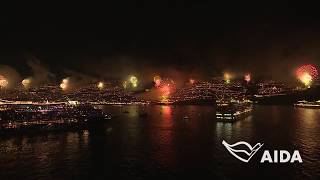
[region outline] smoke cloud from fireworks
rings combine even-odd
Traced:
[[[40,60],[34,57],[27,61],[27,65],[30,67],[32,74],[32,80],[31,85],[33,86],[37,86],[42,84],[51,82],[55,76],[52,72],[50,72],[48,68],[43,65],[40,61]]]
[[[16,70],[9,66],[5,65],[0,65],[0,76],[7,81],[6,84],[6,88],[12,88],[16,86],[20,81],[21,78],[19,73]]]

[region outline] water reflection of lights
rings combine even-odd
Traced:
[[[133,105],[129,106],[127,106],[127,108],[128,116],[133,117],[137,117],[139,113],[139,106]]]
[[[172,111],[171,106],[161,106],[162,110],[162,111],[166,116],[170,115]]]
[[[171,119],[173,118],[172,113],[173,107],[171,106],[161,106],[156,108],[160,108],[161,116],[159,116],[159,124],[160,128],[153,129],[154,131],[150,134],[150,138],[152,146],[154,147],[152,152],[151,153],[151,157],[153,161],[161,166],[170,166],[174,165],[175,161],[175,154],[173,146],[174,146],[173,135],[173,125],[174,121]]]
[[[242,138],[240,137],[242,136],[246,138],[251,136],[252,132],[252,116],[249,116],[244,119],[242,119],[233,123],[217,122],[216,127],[216,129],[217,137],[225,139],[225,140],[232,139],[232,137]]]
[[[33,143],[32,149],[34,150],[35,158],[37,164],[34,168],[42,169],[42,167],[51,167],[53,160],[50,154],[58,153],[61,145],[63,144],[64,146],[63,142],[60,142],[56,140],[56,139],[52,141],[49,140],[54,139],[54,135],[48,135],[50,136],[42,137],[36,137],[38,138],[34,139],[35,143]],[[47,142],[51,141],[50,142],[50,143]]]
[[[88,130],[84,130],[82,135],[83,141],[84,144],[87,145],[88,145],[89,140],[89,136],[90,134]]]
[[[164,121],[160,121],[162,122],[161,125],[167,127],[171,127],[173,126],[173,122],[172,107],[170,106],[163,106],[161,107],[162,111],[162,116]]]
[[[296,117],[298,118],[296,130],[295,134],[296,138],[296,141],[299,147],[298,147],[301,153],[301,156],[308,156],[309,158],[307,161],[305,158],[304,162],[305,166],[311,165],[310,164],[310,163],[316,166],[317,162],[317,155],[319,151],[319,145],[320,143],[318,130],[320,127],[319,119],[320,115],[320,110],[318,109],[297,108],[297,112]]]
[[[227,140],[231,139],[232,133],[232,123],[217,122],[216,127],[216,131],[218,139],[219,138],[225,138],[223,139]]]
[[[15,152],[19,150],[15,140],[14,139],[11,139],[3,141],[0,147],[0,152],[1,154],[6,153],[10,153]],[[26,138],[24,138],[24,140],[22,142],[22,146],[24,149],[27,143],[26,139],[25,141]]]
[[[300,109],[303,114],[303,121],[302,121],[304,126],[310,128],[311,128],[318,122],[315,120],[318,116],[319,118],[319,113],[320,111],[319,111],[316,109]]]
[[[77,148],[77,147],[79,143],[79,134],[77,133],[68,133],[66,139],[67,143],[70,145],[72,145],[72,149],[75,148],[73,149]]]

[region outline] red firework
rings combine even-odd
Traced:
[[[245,74],[244,79],[248,84],[251,80],[251,75],[249,74]]]
[[[164,96],[168,96],[171,92],[171,89],[169,83],[168,85],[164,85],[161,89],[162,92]]]
[[[299,67],[296,71],[296,74],[299,79],[306,74],[308,74],[312,77],[312,81],[313,80],[317,79],[318,75],[318,71],[316,67],[310,64],[306,64],[308,65],[303,65]]]

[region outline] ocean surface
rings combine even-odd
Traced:
[[[107,113],[113,115],[112,120],[107,121],[103,124],[93,128],[76,131],[33,133],[5,136],[0,137],[0,179],[120,179],[183,179],[187,178],[200,179],[230,179],[255,178],[260,179],[264,178],[289,179],[316,179],[320,177],[320,109],[313,109],[295,108],[291,106],[255,106],[252,115],[243,120],[233,123],[222,123],[216,121],[214,107],[210,106],[99,106]],[[222,144],[223,139],[230,144],[240,141],[245,141],[253,145],[259,142],[264,144],[248,163],[241,162],[230,154]],[[286,150],[292,153],[295,150],[299,150],[303,163],[259,163],[264,150]],[[141,112],[147,112],[148,116],[140,116]]]

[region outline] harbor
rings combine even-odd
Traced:
[[[320,179],[320,20],[319,6],[308,1],[247,2],[243,1],[132,1],[118,1],[101,4],[85,2],[69,3],[38,3],[29,7],[19,3],[12,6],[3,5],[0,17],[1,27],[0,40],[0,180],[69,180],[85,179],[136,180],[184,180],[188,179],[209,180],[293,179],[306,180]]]

